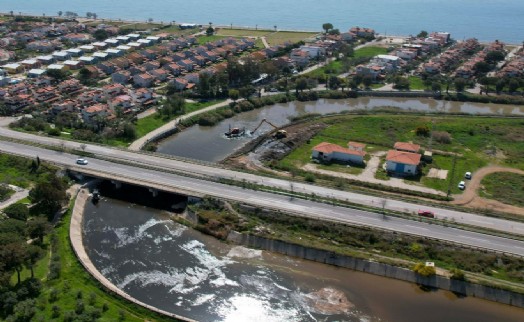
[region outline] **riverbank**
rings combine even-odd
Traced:
[[[171,313],[157,308],[137,300],[118,288],[100,273],[96,268],[87,254],[83,244],[82,229],[83,216],[85,205],[90,199],[89,191],[83,188],[78,191],[72,212],[69,230],[69,236],[72,247],[78,259],[87,272],[99,282],[108,291],[125,299],[128,301],[157,313],[179,320],[192,322],[194,320]]]
[[[524,308],[524,290],[521,283],[498,280],[491,278],[481,278],[479,274],[473,274],[468,271],[465,276],[452,263],[443,261],[447,254],[457,257],[458,264],[463,266],[476,261],[483,262],[482,256],[490,256],[480,252],[450,244],[417,238],[407,235],[400,236],[386,232],[309,220],[305,220],[281,213],[276,214],[268,210],[258,209],[245,205],[231,206],[205,199],[201,207],[192,205],[180,222],[216,238],[252,248],[275,252],[285,255],[337,266],[418,284],[425,287],[441,289],[451,291],[461,296],[470,296]],[[416,262],[435,261],[437,275],[423,276],[415,273],[412,269]],[[507,261],[511,258],[503,259],[499,256],[499,261]],[[426,256],[426,252],[434,254]]]

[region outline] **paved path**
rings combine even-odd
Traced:
[[[19,187],[12,185],[8,186],[16,192],[14,194],[10,196],[10,198],[2,202],[0,202],[0,210],[5,208],[17,202],[22,199],[26,198],[29,194],[29,190]]]
[[[229,99],[225,101],[207,107],[179,117],[150,132],[133,142],[128,148],[128,149],[136,151],[140,150],[147,142],[163,133],[172,129],[181,121],[196,115],[210,111],[216,109],[220,107],[226,106],[233,101]]]
[[[263,44],[265,48],[269,48],[270,46],[267,41],[266,37],[264,36],[259,38],[261,39]]]
[[[116,294],[124,298],[129,301],[153,311],[167,316],[185,321],[193,321],[193,320],[162,310],[137,300],[118,288],[100,273],[90,259],[84,247],[82,233],[82,229],[83,215],[86,202],[90,201],[88,189],[80,189],[78,192],[72,213],[69,235],[72,247],[77,257],[80,262],[88,272],[106,288],[111,292]]]

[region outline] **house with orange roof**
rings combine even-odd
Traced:
[[[349,162],[357,164],[364,164],[364,157],[367,152],[342,147],[335,144],[330,143],[326,142],[322,142],[314,147],[312,150],[312,159],[324,162]]]
[[[421,159],[421,155],[417,153],[408,152],[396,150],[389,150],[386,159],[386,171],[402,175],[415,175],[418,173],[418,169]]]
[[[398,151],[401,151],[414,153],[418,153],[421,147],[420,146],[420,145],[409,142],[396,142],[394,146],[394,149]]]

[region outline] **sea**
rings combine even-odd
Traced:
[[[524,0],[373,0],[369,1],[355,0],[215,0],[88,0],[0,0],[0,12],[6,13],[12,11],[16,14],[57,15],[58,11],[72,11],[84,17],[88,11],[96,13],[98,18],[146,21],[150,18],[158,22],[196,23],[206,25],[211,22],[215,25],[290,30],[321,31],[323,23],[332,23],[335,28],[345,31],[354,26],[374,28],[377,33],[384,35],[417,35],[421,30],[432,31],[448,31],[456,41],[474,37],[482,41],[500,40],[510,44],[521,44],[524,39],[524,29],[522,23],[524,15]]]

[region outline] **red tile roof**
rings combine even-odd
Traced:
[[[406,142],[396,142],[394,146],[395,149],[400,150],[410,151],[417,152],[420,150],[420,145]]]
[[[416,153],[407,152],[394,150],[389,150],[386,159],[387,161],[391,161],[397,163],[407,164],[412,165],[417,165],[420,163],[421,155]]]
[[[342,147],[335,144],[330,143],[326,142],[322,142],[313,148],[313,150],[327,154],[329,154],[335,152],[343,153],[345,154],[358,155],[362,156],[366,155],[366,152],[362,151],[358,151]]]

